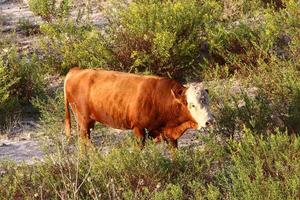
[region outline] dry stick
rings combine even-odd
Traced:
[[[91,171],[91,167],[90,165],[89,169],[84,178],[80,185],[78,187],[74,194],[75,196],[79,190],[84,183],[87,179]]]
[[[64,199],[63,196],[61,196],[59,192],[56,190],[55,186],[51,183],[50,183],[55,192],[60,198],[60,199]],[[65,183],[64,179],[62,180],[64,185],[65,185]],[[52,157],[51,158],[53,162],[55,162]]]
[[[96,193],[96,191],[94,186],[92,182],[93,181],[90,181],[93,191],[94,195],[95,196],[97,200],[99,199]],[[92,198],[95,199],[94,197]]]
[[[76,196],[75,196],[77,192],[76,188],[78,183],[78,179],[79,169],[79,160],[78,159],[79,153],[78,153],[76,165],[76,174],[75,183],[74,187],[75,191],[73,194],[73,196],[74,200]]]
[[[59,157],[59,163],[60,169],[59,167],[61,175],[63,183],[67,189],[67,184],[65,180],[66,178],[70,184],[72,182],[71,179],[65,176],[62,169],[63,169],[63,167],[61,163],[62,163],[62,160],[60,156]],[[71,176],[70,167],[68,167],[69,177]]]

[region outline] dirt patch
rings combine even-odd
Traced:
[[[38,137],[39,133],[37,132],[38,124],[32,119],[29,118],[22,121],[15,121],[10,127],[0,134],[0,160],[7,159],[13,160],[17,162],[21,162],[23,161],[27,163],[33,163],[36,159],[41,160],[44,154],[41,147],[39,146]]]
[[[29,139],[30,140],[26,140],[16,141],[6,140],[0,141],[0,160],[7,159],[13,160],[17,162],[23,162],[23,161],[29,164],[33,164],[36,160],[40,160],[43,158],[44,154],[39,145],[37,141]]]
[[[9,159],[18,162],[25,162],[31,164],[38,160],[41,161],[46,154],[43,151],[45,146],[41,146],[40,138],[37,136],[38,134],[37,130],[32,129],[29,131],[25,128],[19,133],[13,135],[7,134],[11,136],[2,136],[2,140],[0,137],[0,161],[4,159]],[[110,128],[106,128],[98,131],[92,135],[92,140],[95,146],[101,153],[105,154],[109,153],[111,149],[123,140],[127,136],[133,133],[129,130],[119,130]],[[196,132],[192,130],[188,130],[178,141],[179,145],[179,148],[187,148],[185,147],[194,148],[200,148],[203,146],[203,142],[197,138]],[[165,154],[168,155],[167,145],[163,142],[157,145],[161,145],[165,147]],[[48,147],[45,148],[49,149]]]

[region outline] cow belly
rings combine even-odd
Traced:
[[[91,92],[91,107],[92,117],[97,121],[110,126],[114,128],[123,129],[131,129],[132,127],[133,119],[132,115],[134,112],[133,108],[135,103],[134,100],[135,93],[134,95],[132,91],[129,97],[129,92],[117,90],[113,91],[109,90],[104,87],[98,87],[97,90]]]
[[[131,129],[130,124],[130,123],[125,117],[118,115],[116,115],[115,111],[114,113],[110,113],[110,111],[105,108],[100,108],[97,111],[92,113],[91,117],[92,119],[101,123],[117,129]]]

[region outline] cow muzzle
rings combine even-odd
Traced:
[[[213,128],[215,124],[215,122],[214,118],[209,118],[208,120],[203,123],[203,121],[200,126],[198,123],[198,128],[196,129],[201,130],[212,128]]]
[[[212,127],[213,126],[215,122],[213,118],[210,119],[205,123],[206,127]]]

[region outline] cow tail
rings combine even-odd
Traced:
[[[64,96],[65,112],[65,133],[66,135],[68,140],[70,139],[71,135],[71,121],[70,117],[69,104],[66,91],[66,88],[67,76],[64,83]]]

